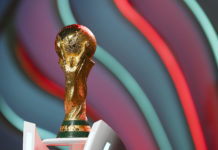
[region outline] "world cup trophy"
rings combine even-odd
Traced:
[[[86,84],[88,75],[91,69],[95,63],[92,60],[93,56],[95,52],[97,43],[95,37],[91,31],[86,27],[78,24],[74,24],[65,27],[58,33],[56,39],[55,44],[56,52],[59,57],[59,63],[61,67],[64,72],[65,78],[65,97],[64,101],[65,111],[65,117],[59,132],[57,136],[58,138],[75,137],[87,137],[91,128],[90,127],[87,119],[86,112],[86,104],[87,86]]]

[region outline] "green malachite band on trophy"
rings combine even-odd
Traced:
[[[64,120],[62,124],[62,126],[65,125],[89,125],[88,121],[82,120]]]
[[[73,132],[59,132],[58,136],[56,137],[59,138],[63,138],[68,137],[66,138],[77,137],[88,137],[89,133],[90,132],[79,131],[75,131]]]

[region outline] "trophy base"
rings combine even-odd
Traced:
[[[59,132],[57,136],[57,138],[67,138],[78,137],[76,138],[81,137],[88,137],[89,133],[89,132],[91,129],[89,125],[88,121],[82,120],[64,120],[62,124]]]

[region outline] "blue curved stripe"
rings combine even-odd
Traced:
[[[2,23],[2,19],[4,15],[5,15],[8,10],[10,5],[11,5],[12,2],[13,4],[13,0],[8,0],[6,1],[0,1],[0,20]]]
[[[165,132],[157,115],[152,105],[143,91],[139,85],[136,81],[126,69],[112,56],[109,53],[99,46],[98,46],[95,54],[95,58],[97,59],[109,69],[120,81],[126,88],[135,100],[141,110],[147,121],[158,144],[160,149],[172,149],[172,147]],[[65,26],[66,25],[74,24],[77,22],[71,12],[69,0],[65,0],[65,1],[61,0],[57,0],[57,3],[60,15]]]
[[[19,116],[9,107],[1,95],[0,97],[0,111],[5,118],[16,128],[20,131],[23,132],[24,123],[24,119]],[[39,134],[40,138],[45,139],[51,138],[55,138],[56,136],[55,134],[42,128],[36,126],[37,130],[37,131]],[[57,147],[62,150],[66,150],[69,148],[64,147],[60,147],[59,146]]]
[[[1,63],[0,67],[2,72],[1,71],[0,90],[0,113],[17,129],[22,132],[23,130],[24,119],[19,116],[24,116],[28,120],[34,116],[36,121],[39,118],[43,120],[37,122],[44,126],[48,123],[40,117],[42,116],[35,114],[32,112],[39,112],[39,108],[41,112],[48,110],[48,105],[53,106],[49,110],[53,109],[56,110],[55,114],[56,118],[54,118],[56,123],[58,117],[59,119],[58,113],[61,117],[59,109],[57,112],[57,109],[62,107],[59,102],[54,104],[54,98],[46,94],[39,89],[31,85],[27,79],[22,76],[20,71],[17,67],[12,58],[13,57],[9,57],[10,53],[10,50],[7,44],[6,37],[5,33],[0,36],[0,49],[1,53],[0,58]],[[56,136],[55,134],[42,128],[37,128],[39,134],[41,138],[45,139],[46,138],[55,138]],[[24,108],[21,110],[25,110],[28,112],[19,111],[20,115],[18,115],[11,109],[7,103],[9,103],[12,108],[16,108],[12,106]],[[54,120],[50,120],[51,125],[49,125],[50,129],[54,130],[54,126],[58,126],[58,124],[54,124]],[[33,106],[37,109],[33,110],[35,111],[31,111]],[[6,104],[5,99],[8,99]],[[44,106],[41,105],[43,101]],[[13,94],[10,93],[13,92]],[[45,114],[42,115],[45,116]],[[46,115],[47,116],[48,112]],[[64,115],[64,111],[63,112]]]
[[[208,17],[204,11],[201,7],[196,0],[184,0],[185,4],[187,5],[194,15],[202,28],[207,38],[212,49],[213,54],[215,58],[217,69],[218,67],[218,37],[214,28]]]
[[[7,35],[3,34],[0,38],[0,69],[1,67],[0,93],[7,101],[11,108],[16,112],[23,118],[30,121],[34,120],[39,125],[44,128],[48,129],[56,133],[61,124],[62,119],[64,114],[63,103],[53,96],[48,94],[30,82],[29,79],[24,76],[22,72],[17,65],[17,62],[13,58],[10,53],[12,50],[9,46]],[[45,121],[50,117],[49,124]],[[55,118],[50,116],[55,115]],[[39,113],[39,108],[40,110],[41,113]],[[26,111],[19,111],[24,110]]]
[[[23,132],[23,130],[24,120],[19,116],[9,107],[1,95],[0,97],[0,111],[7,120],[16,128],[20,131]],[[39,127],[37,127],[37,130],[39,134],[42,139],[53,138],[57,136],[55,134],[51,132],[46,130]]]
[[[183,150],[184,149],[192,149],[194,148],[192,140],[185,116],[184,117],[184,112],[179,101],[179,98],[172,81],[158,54],[154,53],[154,49],[150,44],[135,28],[132,24],[125,19],[123,17],[114,4],[109,0],[99,0],[87,1],[85,6],[83,1],[78,1],[70,0],[72,12],[75,12],[75,18],[78,18],[80,24],[83,24],[91,28],[95,34],[97,38],[98,44],[103,47],[122,64],[139,84],[142,89],[147,95],[150,101],[155,109],[164,128],[169,140],[173,147],[173,149]]]

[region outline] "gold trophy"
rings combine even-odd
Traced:
[[[88,75],[91,69],[95,64],[92,60],[94,54],[96,49],[96,41],[95,37],[91,31],[86,27],[78,24],[74,24],[69,26],[64,27],[57,35],[55,43],[56,52],[59,57],[59,63],[65,75],[65,97],[64,101],[65,109],[65,117],[59,132],[57,136],[58,138],[79,137],[87,137],[91,128],[90,127],[86,115],[86,104],[87,86],[86,84]]]

